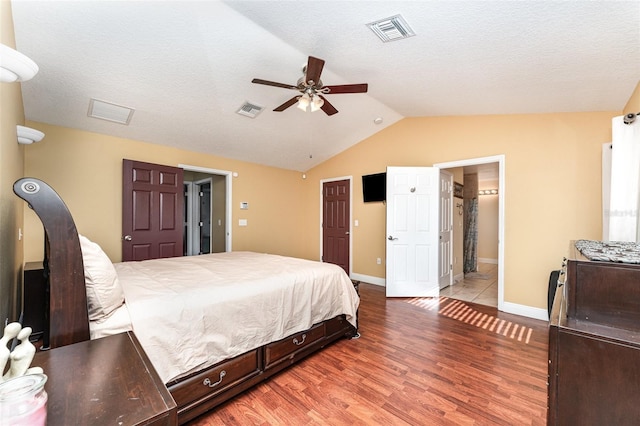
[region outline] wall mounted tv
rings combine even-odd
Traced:
[[[386,201],[386,173],[381,173],[366,175],[362,175],[363,199],[364,202],[375,202]]]

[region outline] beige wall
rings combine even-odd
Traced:
[[[156,145],[40,123],[28,123],[33,127],[40,129],[47,135],[43,142],[29,146],[26,152],[26,174],[40,179],[52,186],[65,202],[74,218],[79,232],[99,243],[114,262],[121,261],[122,158],[175,166],[179,164],[238,172],[232,183],[232,250],[250,250],[317,259],[317,251],[309,250],[304,235],[305,222],[296,207],[305,196],[309,182],[301,179],[300,173]],[[42,229],[39,219],[32,211],[25,212],[25,261],[42,259]],[[249,203],[249,210],[239,210],[241,200]],[[247,219],[248,226],[239,228],[237,219]]]
[[[364,205],[361,198],[361,175],[384,170],[386,166],[420,166],[504,154],[506,183],[503,189],[505,196],[505,276],[504,291],[505,301],[545,309],[549,272],[558,267],[567,250],[569,241],[578,238],[601,239],[601,145],[611,139],[611,118],[621,111],[604,112],[450,117],[407,118],[385,129],[308,172],[308,180],[315,181],[336,176],[354,175],[352,219],[359,219],[359,227],[353,229],[353,271],[361,274],[384,278],[386,266],[375,264],[375,257],[385,258],[385,205]],[[306,210],[309,218],[307,229],[317,228],[318,198],[310,197]],[[317,247],[319,232],[310,234],[310,244]]]
[[[5,320],[17,320],[18,314],[17,289],[21,282],[21,273],[23,258],[23,242],[18,240],[18,233],[23,225],[23,215],[24,201],[13,194],[13,183],[23,176],[24,158],[24,147],[17,143],[16,126],[24,124],[23,104],[20,83],[0,83],[0,321],[4,324]],[[0,42],[15,49],[15,42],[10,1],[2,0],[0,4]]]
[[[477,255],[479,262],[483,259],[498,261],[498,228],[499,222],[498,195],[479,195],[478,200],[478,238]],[[479,181],[479,190],[483,190],[498,189],[499,183],[496,179],[495,181]]]
[[[541,308],[546,308],[546,289],[549,271],[557,268],[560,260],[566,253],[569,240],[579,238],[599,239],[601,235],[600,166],[601,143],[610,139],[612,117],[621,112],[609,112],[490,116],[420,118],[404,119],[308,172],[306,181],[298,173],[70,129],[30,122],[47,134],[46,142],[30,146],[26,153],[27,173],[50,183],[66,201],[81,231],[102,244],[114,262],[120,260],[121,159],[127,158],[173,165],[185,164],[239,172],[239,176],[233,180],[233,250],[266,251],[314,259],[319,257],[320,179],[349,176],[353,177],[353,200],[352,219],[358,219],[359,227],[353,228],[353,273],[385,278],[385,266],[375,264],[376,257],[385,258],[385,206],[381,203],[363,203],[360,176],[381,171],[388,165],[414,166],[504,154],[506,175],[505,196],[505,301]],[[27,261],[41,258],[41,227],[31,211],[25,213],[27,236],[25,252]],[[238,208],[241,201],[249,201],[250,209],[244,212]],[[237,227],[237,220],[248,219],[249,227]]]

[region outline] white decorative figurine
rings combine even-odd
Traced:
[[[35,346],[29,341],[29,337],[32,331],[30,327],[22,328],[21,323],[16,322],[8,324],[5,328],[3,336],[0,339],[0,375],[4,372],[8,361],[10,361],[9,369],[5,375],[0,377],[0,383],[9,379],[27,374],[40,373],[44,371],[39,367],[29,368],[36,351]],[[8,349],[8,342],[17,337],[20,342],[12,352]]]

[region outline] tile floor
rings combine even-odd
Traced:
[[[497,307],[498,292],[497,275],[498,264],[478,263],[478,273],[483,276],[472,277],[468,276],[463,280],[441,290],[440,291],[440,296],[444,296],[459,300]]]

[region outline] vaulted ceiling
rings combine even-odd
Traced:
[[[41,69],[35,78],[22,84],[26,119],[166,145],[303,172],[405,117],[621,110],[640,79],[640,2],[632,1],[226,1],[38,1],[12,0],[17,49],[35,61]],[[297,93],[288,89],[251,84],[253,77],[295,85],[310,54],[326,61],[321,80],[327,85],[369,83],[367,94],[335,94],[325,96],[340,112],[330,117],[321,111],[310,113],[291,107],[282,112],[271,111]],[[400,14],[416,35],[384,44],[366,24]],[[91,98],[135,109],[128,125],[92,118],[87,114]],[[254,119],[237,113],[246,102],[265,108]]]

